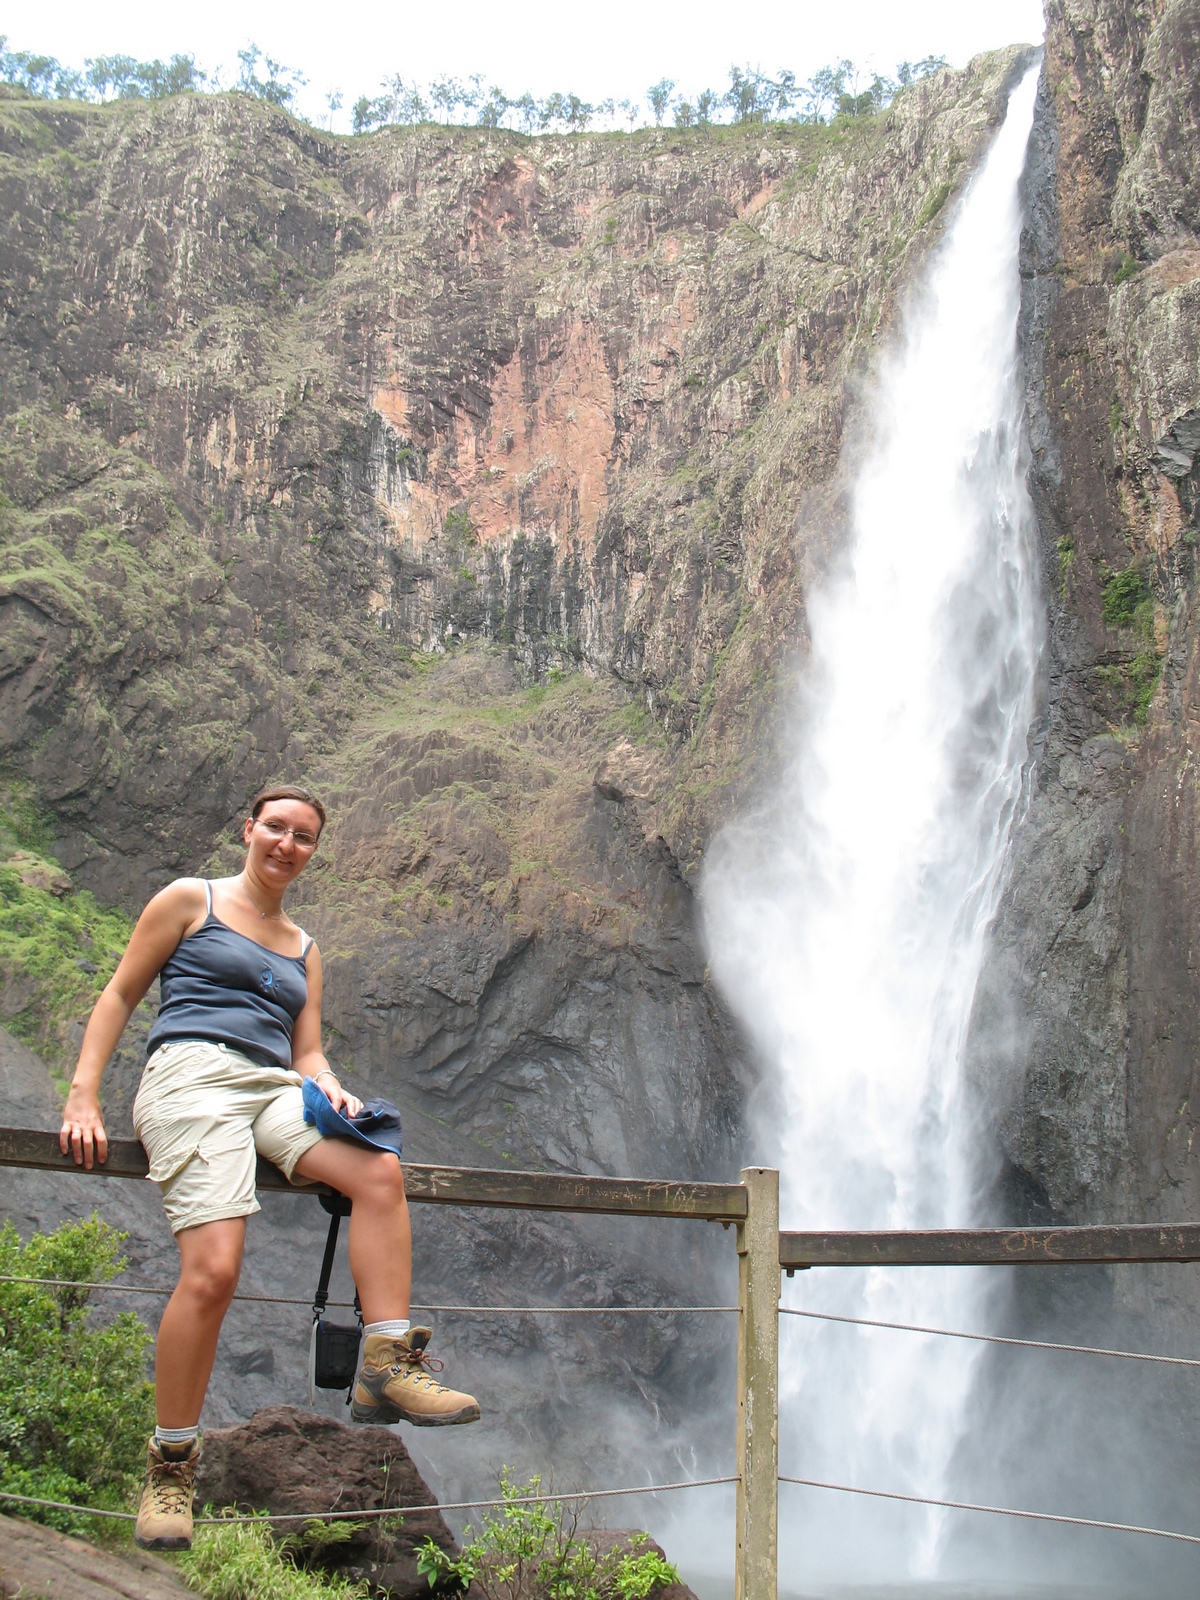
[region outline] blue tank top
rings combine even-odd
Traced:
[[[291,1069],[293,1025],[307,1001],[306,957],[313,940],[307,939],[300,957],[283,956],[221,922],[212,911],[212,884],[206,883],[209,913],[202,927],[181,941],[160,972],[160,1009],[147,1041],[148,1055],[167,1042],[183,1039],[207,1039],[238,1050],[264,1066]]]

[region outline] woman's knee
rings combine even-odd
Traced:
[[[365,1201],[387,1206],[400,1206],[405,1200],[403,1173],[400,1163],[394,1156],[382,1153],[364,1158],[361,1197]]]
[[[240,1274],[242,1256],[241,1239],[206,1240],[204,1249],[193,1245],[181,1251],[180,1289],[206,1308],[226,1306],[236,1290]]]
[[[226,1308],[235,1293],[239,1277],[240,1263],[228,1260],[214,1260],[201,1263],[192,1263],[181,1271],[179,1289],[197,1304],[203,1312]]]

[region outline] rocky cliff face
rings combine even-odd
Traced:
[[[1044,78],[1029,172],[1023,325],[1034,494],[1042,543],[1047,632],[1033,787],[973,1024],[974,1074],[1003,1158],[995,1215],[1014,1221],[1195,1220],[1200,1213],[1196,1081],[1200,993],[1197,988],[1197,682],[1196,545],[1200,527],[1200,225],[1196,172],[1200,111],[1200,10],[1193,1],[1049,0]],[[1134,1369],[1100,1376],[1013,1359],[994,1363],[990,1405],[975,1420],[992,1458],[975,1462],[982,1493],[1015,1483],[1060,1505],[1064,1481],[1084,1513],[1191,1525],[1197,1413],[1193,1386]],[[1191,1267],[1016,1275],[1014,1323],[1146,1349],[1191,1353],[1195,1343],[1196,1287]],[[1195,1579],[1161,1552],[1114,1552],[1152,1590]],[[1099,1571],[1097,1551],[1035,1539],[1032,1570]]]
[[[532,139],[492,130],[403,129],[338,141],[238,95],[89,108],[0,99],[0,174],[8,222],[1,242],[0,473],[6,562],[0,590],[0,736],[8,779],[35,795],[75,885],[131,907],[168,876],[231,862],[228,829],[263,778],[302,774],[329,791],[335,819],[298,904],[325,952],[332,1051],[359,1082],[403,1104],[413,1158],[720,1177],[746,1155],[740,1117],[753,1075],[696,950],[690,882],[713,827],[731,813],[770,748],[775,678],[804,640],[804,592],[839,537],[842,452],[855,449],[855,393],[956,187],[974,166],[1026,57],[1014,49],[915,85],[884,116],[826,129],[780,126]],[[648,1320],[634,1336],[475,1323],[456,1377],[498,1396],[490,1455],[520,1464],[546,1435],[580,1434],[577,1374],[608,1374],[614,1406],[656,1406],[665,1435],[725,1357],[721,1336]],[[506,1300],[516,1280],[533,1296],[658,1298],[714,1293],[729,1263],[704,1229],[676,1234],[441,1217],[420,1223],[421,1291],[436,1299]],[[280,1346],[260,1327],[222,1372],[218,1416],[284,1398],[269,1366]],[[1145,239],[1164,239],[1163,182],[1142,143],[1140,177],[1120,190]],[[1093,694],[1096,733],[1139,691],[1131,644]],[[306,1293],[310,1265],[264,1249],[260,1286]],[[24,1180],[16,1203],[27,1218],[54,1208],[44,1180]],[[1097,282],[1107,297],[1121,249],[1090,244]],[[1138,274],[1117,288],[1139,317],[1159,315]],[[290,1214],[286,1227],[310,1242],[316,1223]],[[604,1435],[614,1465],[623,1453],[618,1425]]]
[[[1005,1048],[1015,1071],[1003,1135],[1011,1160],[1056,1215],[1190,1219],[1200,1203],[1192,1105],[1198,998],[1192,951],[1197,926],[1194,743],[1196,623],[1193,613],[1200,403],[1200,217],[1195,184],[1200,13],[1193,3],[1050,6],[1045,83],[1029,185],[1034,202],[1026,245],[1025,327],[1036,498],[1044,549],[1048,634],[1043,722],[1038,732],[1036,785],[999,934],[991,979],[1008,990],[1022,1027]],[[986,1049],[989,998],[983,997],[979,1034]]]

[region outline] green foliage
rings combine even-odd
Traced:
[[[349,1543],[366,1527],[365,1523],[350,1519],[339,1521],[325,1521],[318,1518],[309,1518],[298,1532],[290,1534],[278,1542],[280,1546],[302,1565],[307,1566],[326,1558]],[[402,1524],[403,1518],[384,1518],[383,1523],[396,1521]]]
[[[0,860],[7,860],[18,848],[42,857],[48,857],[53,843],[53,832],[49,819],[38,803],[31,787],[23,784],[13,783],[0,788]]]
[[[1071,575],[1075,560],[1075,551],[1072,539],[1065,535],[1059,538],[1057,545],[1059,568],[1059,586],[1060,598],[1065,602],[1067,598]]]
[[[670,103],[670,96],[675,86],[673,81],[665,77],[647,90],[647,98],[657,127],[661,125]]]
[[[916,219],[916,227],[918,231],[928,225],[941,211],[952,193],[953,185],[952,181],[944,181],[931,192]]]
[[[307,82],[303,74],[284,66],[252,44],[246,48],[238,51],[240,70],[236,88],[281,108],[291,109],[298,89]],[[260,62],[264,71],[261,76],[259,70]]]
[[[1119,286],[1135,276],[1141,269],[1141,265],[1134,257],[1126,255],[1114,276],[1114,286]]]
[[[898,91],[947,66],[944,57],[927,57],[920,61],[899,63],[894,79],[875,73],[867,76],[846,59],[823,68],[802,85],[791,71],[781,70],[774,78],[757,68],[730,66],[728,87],[724,92],[706,88],[692,98],[671,97],[677,85],[666,76],[650,87],[641,105],[625,100],[582,101],[577,95],[554,92],[541,101],[528,92],[514,99],[498,86],[486,87],[478,74],[467,81],[441,77],[426,88],[397,76],[384,80],[376,97],[361,96],[354,105],[353,123],[355,134],[384,126],[473,120],[478,126],[495,127],[507,124],[528,134],[554,131],[581,132],[596,118],[627,120],[633,128],[647,105],[655,126],[661,126],[670,110],[677,128],[703,127],[717,123],[752,124],[789,119],[813,125],[874,115],[886,108]]]
[[[485,1600],[646,1600],[657,1589],[679,1581],[678,1571],[655,1551],[644,1551],[648,1536],[641,1534],[620,1547],[600,1554],[589,1540],[577,1537],[578,1513],[553,1500],[535,1504],[518,1503],[540,1492],[541,1478],[535,1475],[525,1486],[512,1483],[505,1470],[500,1473],[501,1508],[483,1514],[481,1531],[454,1558],[428,1538],[417,1552],[418,1570],[432,1586],[450,1580],[471,1588]]]
[[[0,34],[0,80],[16,86],[39,98],[80,99],[102,102],[112,99],[156,99],[185,92],[201,90],[209,79],[197,66],[194,56],[175,54],[166,65],[160,60],[141,62],[123,54],[86,59],[82,72],[65,66],[53,57],[25,51],[8,51],[6,38]]]
[[[1162,674],[1163,657],[1156,644],[1154,599],[1138,566],[1134,565],[1109,577],[1102,590],[1102,616],[1107,627],[1132,630],[1141,647],[1132,659],[1100,668],[1100,678],[1117,692],[1122,713],[1139,726],[1144,725]]]
[[[1148,717],[1149,708],[1160,682],[1163,664],[1163,657],[1154,651],[1143,651],[1130,662],[1126,670],[1126,678],[1132,697],[1132,719],[1140,726],[1144,726]]]
[[[1148,718],[1149,708],[1158,687],[1162,672],[1163,658],[1157,651],[1148,649],[1140,652],[1130,661],[1102,666],[1098,670],[1099,678],[1116,692],[1122,716],[1131,719],[1135,725],[1144,726]]]
[[[10,51],[7,47],[7,38],[0,34],[0,80],[24,89],[32,95],[40,97],[75,98],[82,86],[82,74],[65,67],[53,57],[26,51]]]
[[[657,1589],[679,1583],[680,1577],[677,1568],[656,1551],[642,1551],[627,1548],[618,1558],[613,1575],[612,1592],[622,1600],[645,1600]],[[645,1545],[646,1535],[639,1535],[630,1541],[631,1545]]]
[[[54,1064],[64,1053],[62,1026],[87,1014],[115,969],[134,925],[121,909],[99,907],[89,892],[56,893],[50,885],[66,882],[57,863],[48,858],[49,834],[31,799],[24,793],[10,793],[0,805],[0,971],[9,992],[7,1026]]]
[[[100,1327],[90,1324],[90,1292],[82,1288],[47,1288],[30,1284],[0,1283],[0,1486],[12,1492],[114,1509],[126,1506],[140,1478],[148,1434],[153,1426],[153,1390],[144,1373],[151,1335],[135,1313],[122,1313]],[[125,1237],[94,1215],[89,1220],[64,1224],[51,1234],[35,1234],[24,1246],[11,1222],[0,1229],[0,1275],[108,1282],[124,1269],[118,1246]],[[95,1521],[74,1513],[28,1507],[21,1513],[70,1533],[96,1533]]]
[[[110,99],[159,99],[182,93],[201,91],[208,80],[206,74],[197,67],[194,56],[175,54],[166,65],[159,59],[141,63],[126,55],[101,56],[85,62],[86,97],[104,101]]]
[[[634,129],[648,104],[655,126],[661,126],[670,110],[677,128],[703,127],[726,121],[741,125],[786,120],[815,124],[873,116],[886,108],[897,92],[946,66],[945,58],[929,56],[915,63],[900,62],[893,77],[863,73],[846,59],[827,66],[802,85],[788,69],[773,77],[757,68],[731,66],[727,90],[704,89],[690,99],[680,95],[672,102],[675,83],[665,76],[649,88],[644,102],[608,98],[592,103],[571,92],[556,91],[539,100],[528,91],[515,97],[476,74],[465,81],[445,75],[424,86],[396,75],[384,80],[376,96],[360,95],[351,109],[354,134],[394,125],[473,123],[481,128],[508,126],[527,134],[584,131],[598,118],[610,123],[620,119]],[[191,54],[144,62],[119,54],[88,59],[80,71],[48,55],[9,51],[0,35],[0,80],[19,86],[38,98],[81,99],[102,103],[116,99],[156,99],[185,92],[220,91],[218,75],[203,72]],[[238,52],[240,67],[235,88],[296,114],[296,94],[306,79],[252,45]],[[343,102],[339,90],[325,95],[330,119]]]
[[[610,98],[593,104],[573,93],[557,91],[538,101],[529,91],[514,99],[496,85],[485,88],[482,76],[474,75],[465,84],[454,77],[441,77],[425,88],[396,76],[382,82],[377,97],[360,96],[353,107],[353,125],[356,135],[382,126],[419,124],[433,121],[449,124],[473,119],[479,127],[499,128],[506,120],[527,134],[561,131],[571,133],[585,131],[596,116],[611,118],[619,111],[632,110],[636,121],[637,108]]]
[[[252,1519],[197,1527],[192,1549],[177,1558],[177,1564],[188,1585],[207,1600],[366,1600],[369,1591],[366,1583],[352,1583],[336,1575],[308,1571],[297,1563],[297,1546],[293,1540],[274,1541],[265,1520]],[[325,1537],[337,1524],[321,1524],[322,1543],[341,1542],[341,1536]]]
[[[448,509],[443,521],[443,531],[450,540],[473,546],[477,541],[465,504]]]
[[[1102,595],[1102,613],[1105,624],[1111,628],[1132,627],[1139,616],[1139,611],[1150,598],[1141,572],[1137,565],[1132,565],[1124,570],[1113,575],[1105,584]]]

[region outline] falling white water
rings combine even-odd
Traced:
[[[1020,181],[1036,89],[1036,68],[1012,91],[1006,120],[961,201],[874,393],[870,448],[853,479],[851,536],[842,573],[809,602],[812,650],[800,687],[793,758],[771,803],[717,842],[706,878],[705,913],[714,974],[772,1065],[776,1102],[757,1149],[780,1160],[785,1227],[932,1227],[970,1224],[977,1175],[961,1078],[963,1049],[988,926],[997,905],[1009,837],[1022,800],[1040,633],[1022,438],[1017,342]],[[784,1319],[781,1472],[935,1496],[945,1495],[978,1348],[956,1341]],[[935,1572],[939,1514],[783,1485],[780,1490],[781,1582],[794,1590],[818,1579],[896,1579]],[[979,1326],[985,1312],[983,1274],[958,1269],[849,1272],[839,1269],[798,1275],[784,1303],[846,1314],[955,1327]]]

